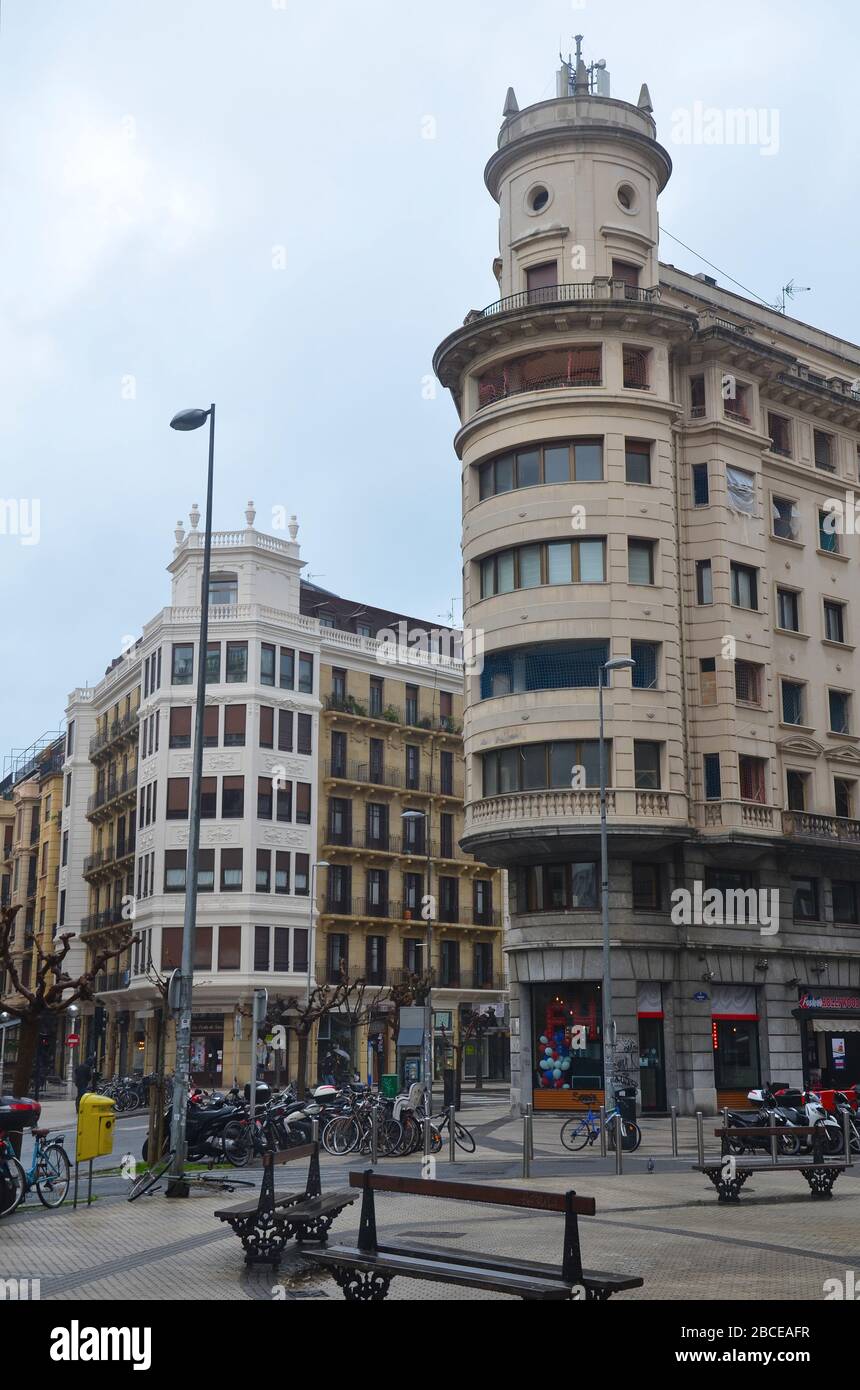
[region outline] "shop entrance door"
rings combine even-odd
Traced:
[[[190,1072],[193,1083],[208,1088],[220,1086],[222,1081],[223,1067],[223,1034],[209,1033],[192,1033],[191,1040]]]
[[[648,1018],[640,1017],[639,1022],[639,1039],[641,1104],[643,1113],[663,1113],[666,1109],[665,1059],[664,1052],[663,1020],[659,1018]]]

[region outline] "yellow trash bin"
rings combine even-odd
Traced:
[[[79,1107],[76,1152],[76,1162],[88,1162],[96,1157],[113,1154],[113,1140],[116,1112],[114,1099],[88,1092],[81,1099]]]

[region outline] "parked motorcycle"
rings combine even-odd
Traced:
[[[207,1105],[188,1103],[186,1126],[187,1156],[190,1161],[211,1160],[222,1161],[230,1156],[231,1145],[235,1140],[235,1133],[230,1130],[230,1124],[243,1114],[244,1108],[236,1104],[227,1104],[223,1102]],[[163,1129],[163,1155],[169,1151],[172,1111],[172,1107],[166,1112]],[[149,1161],[148,1149],[149,1141],[148,1136],[142,1148],[142,1157],[145,1162]]]

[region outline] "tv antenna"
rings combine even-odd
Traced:
[[[559,52],[561,67],[558,77],[558,97],[589,95],[610,97],[610,77],[605,59],[600,59],[586,67],[582,58],[582,47],[583,35],[577,33],[574,37],[575,47],[575,55],[568,54],[567,59]]]
[[[793,279],[781,288],[780,297],[774,306],[778,311],[785,315],[787,301],[791,301],[799,294],[811,291],[811,287],[805,287],[796,285]]]

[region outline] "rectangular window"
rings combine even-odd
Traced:
[[[634,741],[634,765],[635,785],[637,789],[648,790],[659,790],[661,786],[661,744],[654,742]]]
[[[835,440],[833,435],[820,430],[814,430],[813,434],[814,442],[814,454],[815,468],[832,473],[836,471],[835,458]]]
[[[289,710],[278,710],[278,751],[293,752],[293,712]]]
[[[163,928],[161,934],[161,971],[167,973],[180,967],[182,950],[182,928]]]
[[[634,389],[645,390],[649,389],[649,377],[650,351],[626,346],[623,350],[623,386],[628,389]]]
[[[706,754],[703,759],[705,799],[709,801],[720,800],[722,795],[720,758],[719,754]]]
[[[651,456],[652,448],[651,443],[646,441],[626,440],[625,445],[625,459],[626,481],[633,484],[651,484]]]
[[[700,703],[704,706],[713,706],[717,704],[717,689],[716,662],[715,658],[702,658],[700,662]]]
[[[757,515],[755,475],[744,470],[731,466],[726,466],[727,505],[731,510],[751,516]]]
[[[829,731],[838,734],[850,734],[850,695],[844,692],[829,689],[828,693],[829,715]]]
[[[443,795],[451,796],[454,794],[453,779],[453,754],[449,751],[442,750],[440,753],[440,790]]]
[[[384,707],[384,682],[382,678],[370,677],[370,702],[369,709],[370,715],[377,718],[381,717]]]
[[[702,418],[706,411],[706,396],[704,375],[697,375],[690,378],[689,382],[690,396],[690,413],[692,418]]]
[[[739,763],[740,796],[742,800],[762,804],[767,804],[766,784],[766,760],[759,758],[740,755]]]
[[[800,628],[799,619],[799,597],[797,592],[779,587],[777,591],[778,619],[778,625],[782,630],[799,632]]]
[[[573,479],[578,482],[589,481],[603,481],[603,439],[577,439],[572,442],[573,474]]]
[[[201,814],[201,819],[215,819],[217,815],[217,777],[211,776],[206,776],[201,779],[201,794],[200,798]]]
[[[407,745],[406,750],[406,788],[410,790],[418,790],[420,783],[420,750],[417,746]]]
[[[713,590],[712,567],[710,560],[701,560],[696,562],[696,577],[697,603],[703,606],[713,604]]]
[[[406,685],[405,690],[405,718],[407,724],[414,727],[418,724],[419,714],[419,692],[417,687],[410,685]]]
[[[280,661],[279,680],[280,688],[293,690],[295,681],[295,655],[292,649],[280,648]]]
[[[557,288],[558,278],[558,263],[554,261],[526,268],[526,286],[529,303],[540,303],[551,302],[556,297],[554,292],[551,296],[548,292]]]
[[[800,534],[800,519],[798,505],[794,500],[773,495],[772,500],[772,534],[778,538],[798,541]]]
[[[300,853],[295,855],[295,895],[309,897],[310,889],[310,855]]]
[[[206,659],[206,684],[219,684],[221,680],[221,642],[208,642],[207,646]]]
[[[694,505],[698,507],[710,505],[709,477],[708,464],[693,465],[692,472]]]
[[[296,824],[311,825],[311,785],[297,781],[296,786]]]
[[[658,865],[632,863],[632,887],[633,907],[635,911],[658,911],[661,906],[660,877],[660,869]]]
[[[70,804],[71,800],[72,782],[72,776],[71,772],[66,775],[65,784],[65,794],[64,803],[67,808]]]
[[[845,624],[844,620],[845,604],[828,600],[824,601],[825,636],[827,640],[841,644],[845,644]]]
[[[218,931],[218,971],[237,970],[241,969],[241,928],[237,926],[221,926]]]
[[[275,686],[276,650],[274,645],[262,643],[261,648],[260,683],[264,686]]]
[[[305,653],[300,653],[299,658],[299,675],[298,688],[300,693],[312,694],[314,686],[314,660],[313,655]]]
[[[221,810],[222,818],[242,818],[244,814],[244,777],[240,776],[223,777],[222,788],[222,806]]]
[[[209,748],[218,747],[219,743],[220,710],[218,706],[206,706],[204,710],[204,727],[203,748]]]
[[[290,853],[283,851],[276,851],[275,860],[275,893],[282,895],[288,895],[290,891]]]
[[[239,849],[221,849],[221,892],[241,892],[243,875],[243,851]]]
[[[247,707],[243,705],[226,705],[225,709],[224,730],[224,747],[244,747],[246,739],[246,721]]]
[[[855,793],[855,781],[836,777],[834,783],[835,805],[835,813],[838,818],[847,819],[854,819]]]
[[[724,413],[728,418],[747,425],[751,423],[749,412],[750,388],[745,384],[736,381],[733,377],[729,377],[727,386],[724,396]]]
[[[253,967],[255,972],[264,973],[268,972],[270,960],[270,930],[268,926],[256,926],[254,930],[254,958]]]
[[[761,682],[762,668],[758,665],[738,659],[735,663],[735,688],[736,700],[757,705],[761,705]]]
[[[197,881],[198,893],[213,892],[215,879],[215,849],[200,849],[198,855],[198,868]]]
[[[165,855],[165,870],[164,893],[184,893],[186,889],[186,878],[187,856],[185,850],[166,850]]]
[[[188,819],[189,805],[189,777],[169,778],[167,786],[167,800],[166,819],[171,820]]]
[[[260,722],[259,747],[266,749],[272,749],[274,745],[274,712],[273,708],[265,706],[261,706],[260,711]]]
[[[273,813],[273,804],[274,800],[273,783],[270,777],[258,777],[257,812],[258,819],[271,820]]]
[[[797,812],[805,812],[807,803],[807,784],[808,778],[807,774],[794,770],[787,770],[786,777],[787,805],[789,810]]]
[[[805,725],[804,712],[804,688],[803,684],[782,680],[782,719],[785,724]]]
[[[857,884],[849,881],[832,881],[832,897],[834,922],[854,925],[858,924],[858,899]]]
[[[634,539],[628,539],[628,576],[630,585],[654,585],[654,559],[655,543],[651,541]]]
[[[287,782],[285,786],[278,785],[276,796],[276,814],[278,822],[287,823],[292,822],[292,782]]]
[[[758,570],[748,566],[731,563],[731,579],[732,601],[733,606],[754,610],[758,609]]]
[[[793,898],[793,915],[795,921],[819,921],[819,881],[814,878],[792,878]]]
[[[290,933],[288,928],[274,927],[274,959],[273,968],[275,973],[289,973],[290,968],[289,955],[289,939]]]
[[[830,554],[841,554],[839,536],[837,528],[838,518],[835,512],[820,509],[818,514],[819,520],[819,549]]]
[[[172,685],[189,685],[193,683],[193,664],[194,648],[192,644],[172,644]]]
[[[768,431],[771,442],[771,451],[784,457],[791,457],[791,432],[789,419],[773,412],[767,412]]]
[[[307,971],[308,961],[308,931],[304,929],[293,929],[293,970],[297,973],[303,973]]]
[[[248,644],[246,640],[241,642],[227,642],[226,647],[226,683],[246,683],[248,678]]]

